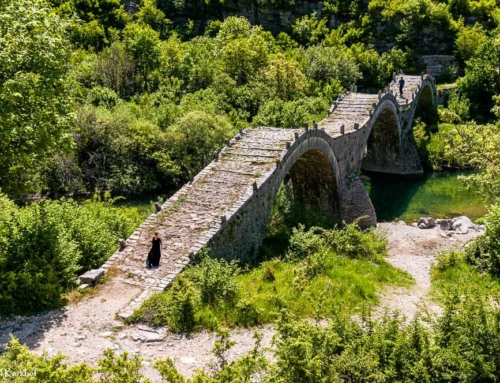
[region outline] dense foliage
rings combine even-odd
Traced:
[[[370,381],[399,382],[496,382],[500,373],[500,311],[483,298],[454,298],[445,305],[443,315],[429,323],[418,317],[406,324],[401,316],[387,314],[378,320],[365,315],[355,320],[335,310],[330,313],[327,322],[322,324],[294,318],[287,309],[281,312],[276,338],[276,358],[272,363],[266,362],[258,336],[255,348],[243,357],[230,362],[227,358],[228,351],[234,344],[227,330],[219,331],[213,352],[216,357],[210,372],[198,371],[192,379],[185,378],[176,369],[172,359],[158,360],[155,365],[164,382],[184,383],[264,382],[268,383]],[[148,381],[140,374],[140,358],[136,356],[131,358],[125,353],[118,357],[108,349],[96,369],[83,364],[69,368],[60,357],[37,356],[28,352],[27,346],[21,346],[18,341],[12,340],[6,354],[0,357],[0,368],[8,371],[18,369],[29,372],[37,369],[37,376],[33,378],[18,377],[10,380],[17,383],[26,382],[144,382]]]
[[[356,83],[362,91],[376,91],[385,84],[395,70],[415,71],[425,68],[418,58],[423,53],[455,53],[457,58],[457,70],[465,69],[465,77],[458,82],[460,98],[472,102],[471,115],[489,113],[492,95],[496,92],[496,28],[499,12],[492,1],[370,1],[367,5],[355,0],[327,1],[315,12],[304,14],[306,9],[316,9],[313,1],[259,1],[256,7],[257,19],[265,25],[269,12],[279,14],[283,8],[296,18],[290,25],[277,24],[272,33],[240,16],[221,19],[222,14],[245,13],[253,5],[244,1],[236,5],[223,1],[165,1],[143,0],[131,8],[116,0],[79,1],[73,0],[42,0],[17,2],[7,0],[1,3],[0,84],[2,155],[0,162],[0,188],[16,198],[25,193],[45,192],[60,193],[106,190],[123,195],[138,195],[176,186],[208,163],[212,152],[219,149],[240,128],[259,125],[290,127],[322,118],[325,110],[343,89]],[[423,133],[424,141],[437,131],[434,125]],[[438,166],[442,164],[438,153],[429,163]],[[434,152],[423,147],[421,153],[431,157]]]
[[[498,297],[500,269],[500,166],[498,153],[500,105],[500,7],[493,0],[370,0],[326,0],[322,3],[306,0],[217,1],[213,0],[142,0],[131,8],[120,0],[2,0],[0,4],[0,188],[17,201],[25,194],[109,191],[115,194],[140,195],[175,186],[207,165],[213,153],[241,128],[260,125],[290,127],[322,118],[327,107],[343,89],[357,83],[359,90],[370,92],[383,87],[396,69],[417,73],[425,68],[421,54],[454,54],[456,61],[440,80],[457,83],[440,111],[418,110],[413,138],[423,159],[432,167],[472,167],[481,169],[465,181],[494,204],[485,220],[486,234],[463,251],[443,255],[434,270],[434,283],[445,309],[437,321],[416,319],[408,325],[397,315],[387,315],[376,321],[363,315],[355,320],[347,316],[378,300],[375,291],[386,284],[406,285],[409,278],[384,263],[385,242],[371,232],[361,232],[351,225],[342,230],[321,226],[322,221],[290,204],[282,191],[271,215],[271,229],[262,252],[267,260],[250,268],[204,257],[173,283],[169,290],[150,299],[131,319],[170,327],[173,332],[228,326],[249,326],[272,322],[278,323],[275,362],[267,364],[259,345],[248,355],[229,364],[226,353],[232,345],[227,331],[220,331],[214,352],[216,361],[211,373],[196,372],[195,382],[315,382],[320,381],[495,382],[500,375],[500,312],[491,299]],[[79,204],[72,200],[46,201],[18,207],[3,193],[0,197],[0,314],[24,313],[57,307],[79,273],[98,265],[117,248],[117,239],[128,235],[141,216],[122,213],[106,199]],[[15,382],[147,382],[140,374],[141,359],[107,352],[96,368],[84,365],[69,367],[59,357],[35,356],[13,339],[6,354],[0,357],[0,370],[37,369],[36,378],[16,377]],[[155,364],[165,382],[187,382],[169,359]],[[310,318],[327,320],[320,325],[310,322]]]
[[[67,80],[70,51],[65,39],[68,22],[53,13],[44,1],[21,0],[23,1],[1,1],[0,6],[0,169],[0,187],[6,192],[22,192],[36,190],[36,182],[44,163],[70,144],[69,130],[71,123],[71,105]]]
[[[98,267],[118,248],[118,239],[127,237],[141,218],[136,212],[126,214],[111,206],[112,200],[101,201],[97,198],[81,205],[72,200],[44,201],[19,208],[3,194],[0,197],[0,314],[6,314],[34,312],[59,306],[62,302],[62,293],[75,287],[75,279],[81,272]]]

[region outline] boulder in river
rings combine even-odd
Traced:
[[[418,221],[417,223],[419,228],[422,229],[427,229],[432,228],[435,226],[435,222],[433,218],[431,217],[421,217]]]

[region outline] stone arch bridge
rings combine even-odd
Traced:
[[[258,128],[245,130],[232,139],[208,166],[163,204],[161,211],[150,216],[129,238],[127,247],[115,253],[101,268],[107,270],[112,266],[117,270],[120,283],[140,286],[142,293],[119,313],[124,319],[154,292],[163,290],[204,246],[210,247],[212,256],[246,261],[255,257],[262,242],[275,197],[284,180],[292,180],[294,198],[334,220],[350,222],[359,217],[366,216],[361,224],[368,225],[376,224],[376,212],[358,176],[361,170],[398,174],[422,173],[422,168],[416,149],[412,143],[412,124],[417,109],[434,103],[435,81],[430,75],[406,76],[404,97],[396,96],[397,86],[395,81],[376,95],[347,92],[340,96],[328,112],[328,117],[307,129]],[[155,270],[145,270],[145,262],[152,234],[157,229],[164,242],[163,256],[160,268]]]

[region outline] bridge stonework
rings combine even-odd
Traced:
[[[107,271],[111,266],[118,270],[117,280],[122,283],[140,286],[143,292],[119,313],[125,319],[150,295],[167,287],[203,247],[209,247],[213,257],[246,261],[254,259],[262,243],[275,197],[284,181],[291,182],[294,198],[337,222],[351,222],[361,217],[360,224],[366,226],[376,225],[376,212],[359,177],[360,170],[399,174],[422,173],[422,168],[416,149],[412,143],[412,125],[417,109],[424,104],[434,103],[435,83],[431,76],[405,76],[406,87],[403,98],[394,96],[396,81],[389,85],[385,92],[374,95],[346,92],[333,104],[324,120],[309,129],[258,128],[245,130],[232,139],[214,161],[162,205],[162,211],[149,217],[130,237],[126,248],[114,254],[102,267]],[[156,229],[165,242],[160,269],[146,270],[144,266],[152,234]]]

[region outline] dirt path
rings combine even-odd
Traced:
[[[415,283],[410,289],[400,288],[392,289],[382,295],[379,311],[384,309],[399,310],[410,321],[419,310],[425,310],[431,313],[440,313],[440,307],[430,300],[429,294],[431,287],[431,265],[435,261],[438,251],[454,248],[460,248],[481,233],[471,229],[467,235],[453,234],[450,238],[438,228],[428,229],[419,229],[401,222],[399,223],[382,223],[377,226],[379,231],[386,233],[389,245],[389,256],[386,260],[394,266],[407,272],[415,279]]]
[[[68,357],[69,363],[84,362],[95,365],[105,349],[111,348],[119,352],[126,351],[133,355],[138,354],[143,358],[143,373],[154,381],[159,381],[159,376],[153,366],[155,360],[168,357],[173,358],[179,371],[189,376],[197,369],[204,368],[212,359],[211,350],[214,344],[215,338],[213,334],[204,332],[186,336],[168,334],[165,329],[153,329],[142,325],[124,326],[122,321],[116,319],[116,312],[139,293],[139,288],[132,285],[125,286],[121,280],[111,280],[93,292],[91,296],[62,310],[31,317],[21,317],[6,321],[0,321],[0,345],[9,341],[9,334],[13,334],[34,351],[40,353],[45,351],[52,355],[60,352]],[[403,269],[412,275],[417,282],[409,289],[398,288],[390,290],[382,296],[380,308],[397,309],[411,319],[421,306],[433,311],[439,311],[438,307],[429,300],[428,295],[431,286],[430,267],[438,250],[462,244],[480,233],[473,231],[466,235],[454,235],[451,239],[441,235],[438,229],[423,230],[402,224],[382,223],[377,230],[385,231],[389,241],[389,256],[387,260],[396,267]],[[254,330],[234,330],[232,337],[237,342],[230,354],[231,359],[237,358],[248,352],[254,345],[253,334]],[[268,348],[271,344],[274,333],[272,326],[256,329],[264,334],[263,346]]]

